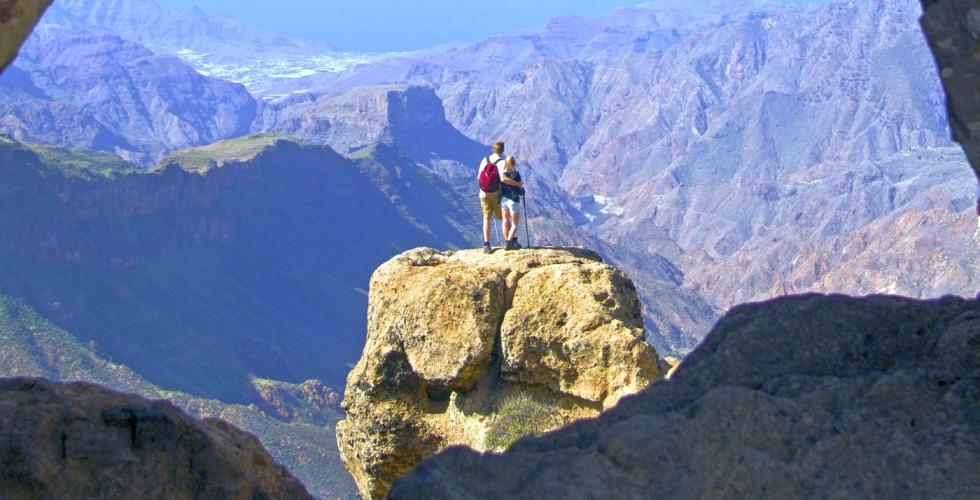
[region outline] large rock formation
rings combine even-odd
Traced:
[[[6,68],[7,64],[15,58],[21,45],[51,2],[51,0],[0,0],[0,74]]]
[[[190,418],[170,403],[112,392],[87,383],[58,384],[40,379],[17,378],[0,380],[0,488],[5,498],[18,499],[41,498],[217,498],[240,499],[271,498],[292,499],[311,498],[301,483],[273,460],[256,439],[221,420],[211,419],[200,421]]]
[[[616,404],[623,396],[637,392],[661,377],[654,351],[644,342],[640,307],[634,286],[622,272],[603,264],[596,253],[578,249],[527,250],[486,255],[477,251],[439,252],[427,248],[405,252],[380,267],[371,279],[367,342],[362,358],[349,376],[344,402],[349,417],[337,425],[337,435],[342,457],[365,497],[378,498],[386,494],[391,482],[426,458],[454,444],[481,450],[487,449],[485,438],[503,401],[515,394],[526,394],[555,410],[554,427],[585,417],[593,417]]]
[[[921,24],[937,62],[947,98],[948,113],[954,139],[962,145],[980,179],[980,94],[977,90],[980,86],[980,2],[973,0],[922,0],[924,13]]]
[[[283,134],[317,144],[326,144],[341,152],[349,152],[374,143],[397,144],[400,150],[419,161],[427,163],[434,158],[445,160],[465,160],[467,181],[480,156],[486,154],[487,146],[477,143],[456,130],[446,119],[442,102],[431,88],[402,85],[361,86],[348,92],[317,95],[302,93],[265,105],[262,115],[255,122],[252,129]]]
[[[504,455],[485,455],[458,447],[431,460],[393,486],[393,498],[635,498],[653,495],[662,498],[764,497],[775,498],[976,498],[980,493],[977,464],[980,459],[980,300],[953,298],[924,302],[891,297],[854,298],[814,295],[738,307],[722,319],[703,344],[681,366],[668,382],[657,384],[635,398],[629,398],[597,420],[578,424],[543,438],[521,440]]]

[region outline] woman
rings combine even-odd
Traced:
[[[506,250],[522,248],[517,238],[520,216],[520,208],[521,197],[524,193],[523,184],[520,173],[516,169],[516,160],[512,155],[505,159],[503,175],[501,177],[502,186],[501,191],[501,206],[503,214],[503,230],[506,241]]]

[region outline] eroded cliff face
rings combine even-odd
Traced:
[[[343,404],[349,416],[336,427],[342,457],[365,497],[376,498],[386,495],[392,481],[427,458],[452,445],[464,445],[477,450],[487,450],[486,436],[504,399],[522,393],[555,410],[554,428],[582,418],[593,417],[662,377],[654,350],[644,341],[640,306],[634,286],[623,273],[602,263],[596,253],[579,249],[523,250],[486,255],[474,250],[441,253],[431,249],[416,249],[395,257],[377,270],[371,280],[367,341],[363,356],[350,374]]]
[[[121,394],[85,383],[59,384],[40,379],[17,378],[0,381],[0,486],[4,498],[166,498],[291,499],[312,498],[300,482],[274,461],[255,437],[217,419],[195,420],[168,402],[152,401],[136,396]]]
[[[980,300],[953,298],[925,302],[891,297],[852,298],[839,296],[811,295],[737,307],[722,319],[699,348],[686,359],[669,381],[654,385],[591,422],[581,423],[544,437],[519,441],[503,455],[482,455],[463,448],[450,449],[394,483],[392,498],[637,498],[655,495],[660,498],[711,498],[742,497],[789,498],[973,498],[980,494],[980,477],[975,470],[980,451]]]

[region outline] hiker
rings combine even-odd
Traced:
[[[524,194],[523,182],[520,174],[516,168],[516,159],[512,156],[508,156],[504,163],[504,169],[501,179],[501,203],[503,218],[503,231],[506,244],[505,249],[509,250],[522,248],[518,241],[517,236],[520,218],[520,206],[521,198]]]
[[[503,141],[497,141],[492,146],[492,154],[482,160],[477,177],[480,187],[480,199],[483,218],[483,233],[484,239],[483,252],[489,254],[493,252],[490,242],[491,226],[491,218],[495,217],[499,220],[503,220],[501,208],[501,173],[499,164],[504,160],[503,156],[505,145]],[[503,237],[506,241],[506,233]]]

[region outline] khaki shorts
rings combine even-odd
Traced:
[[[480,199],[482,212],[484,220],[490,219],[492,213],[497,219],[502,220],[502,216],[500,200],[501,197],[499,192],[495,193],[487,193],[481,190],[480,193]]]

